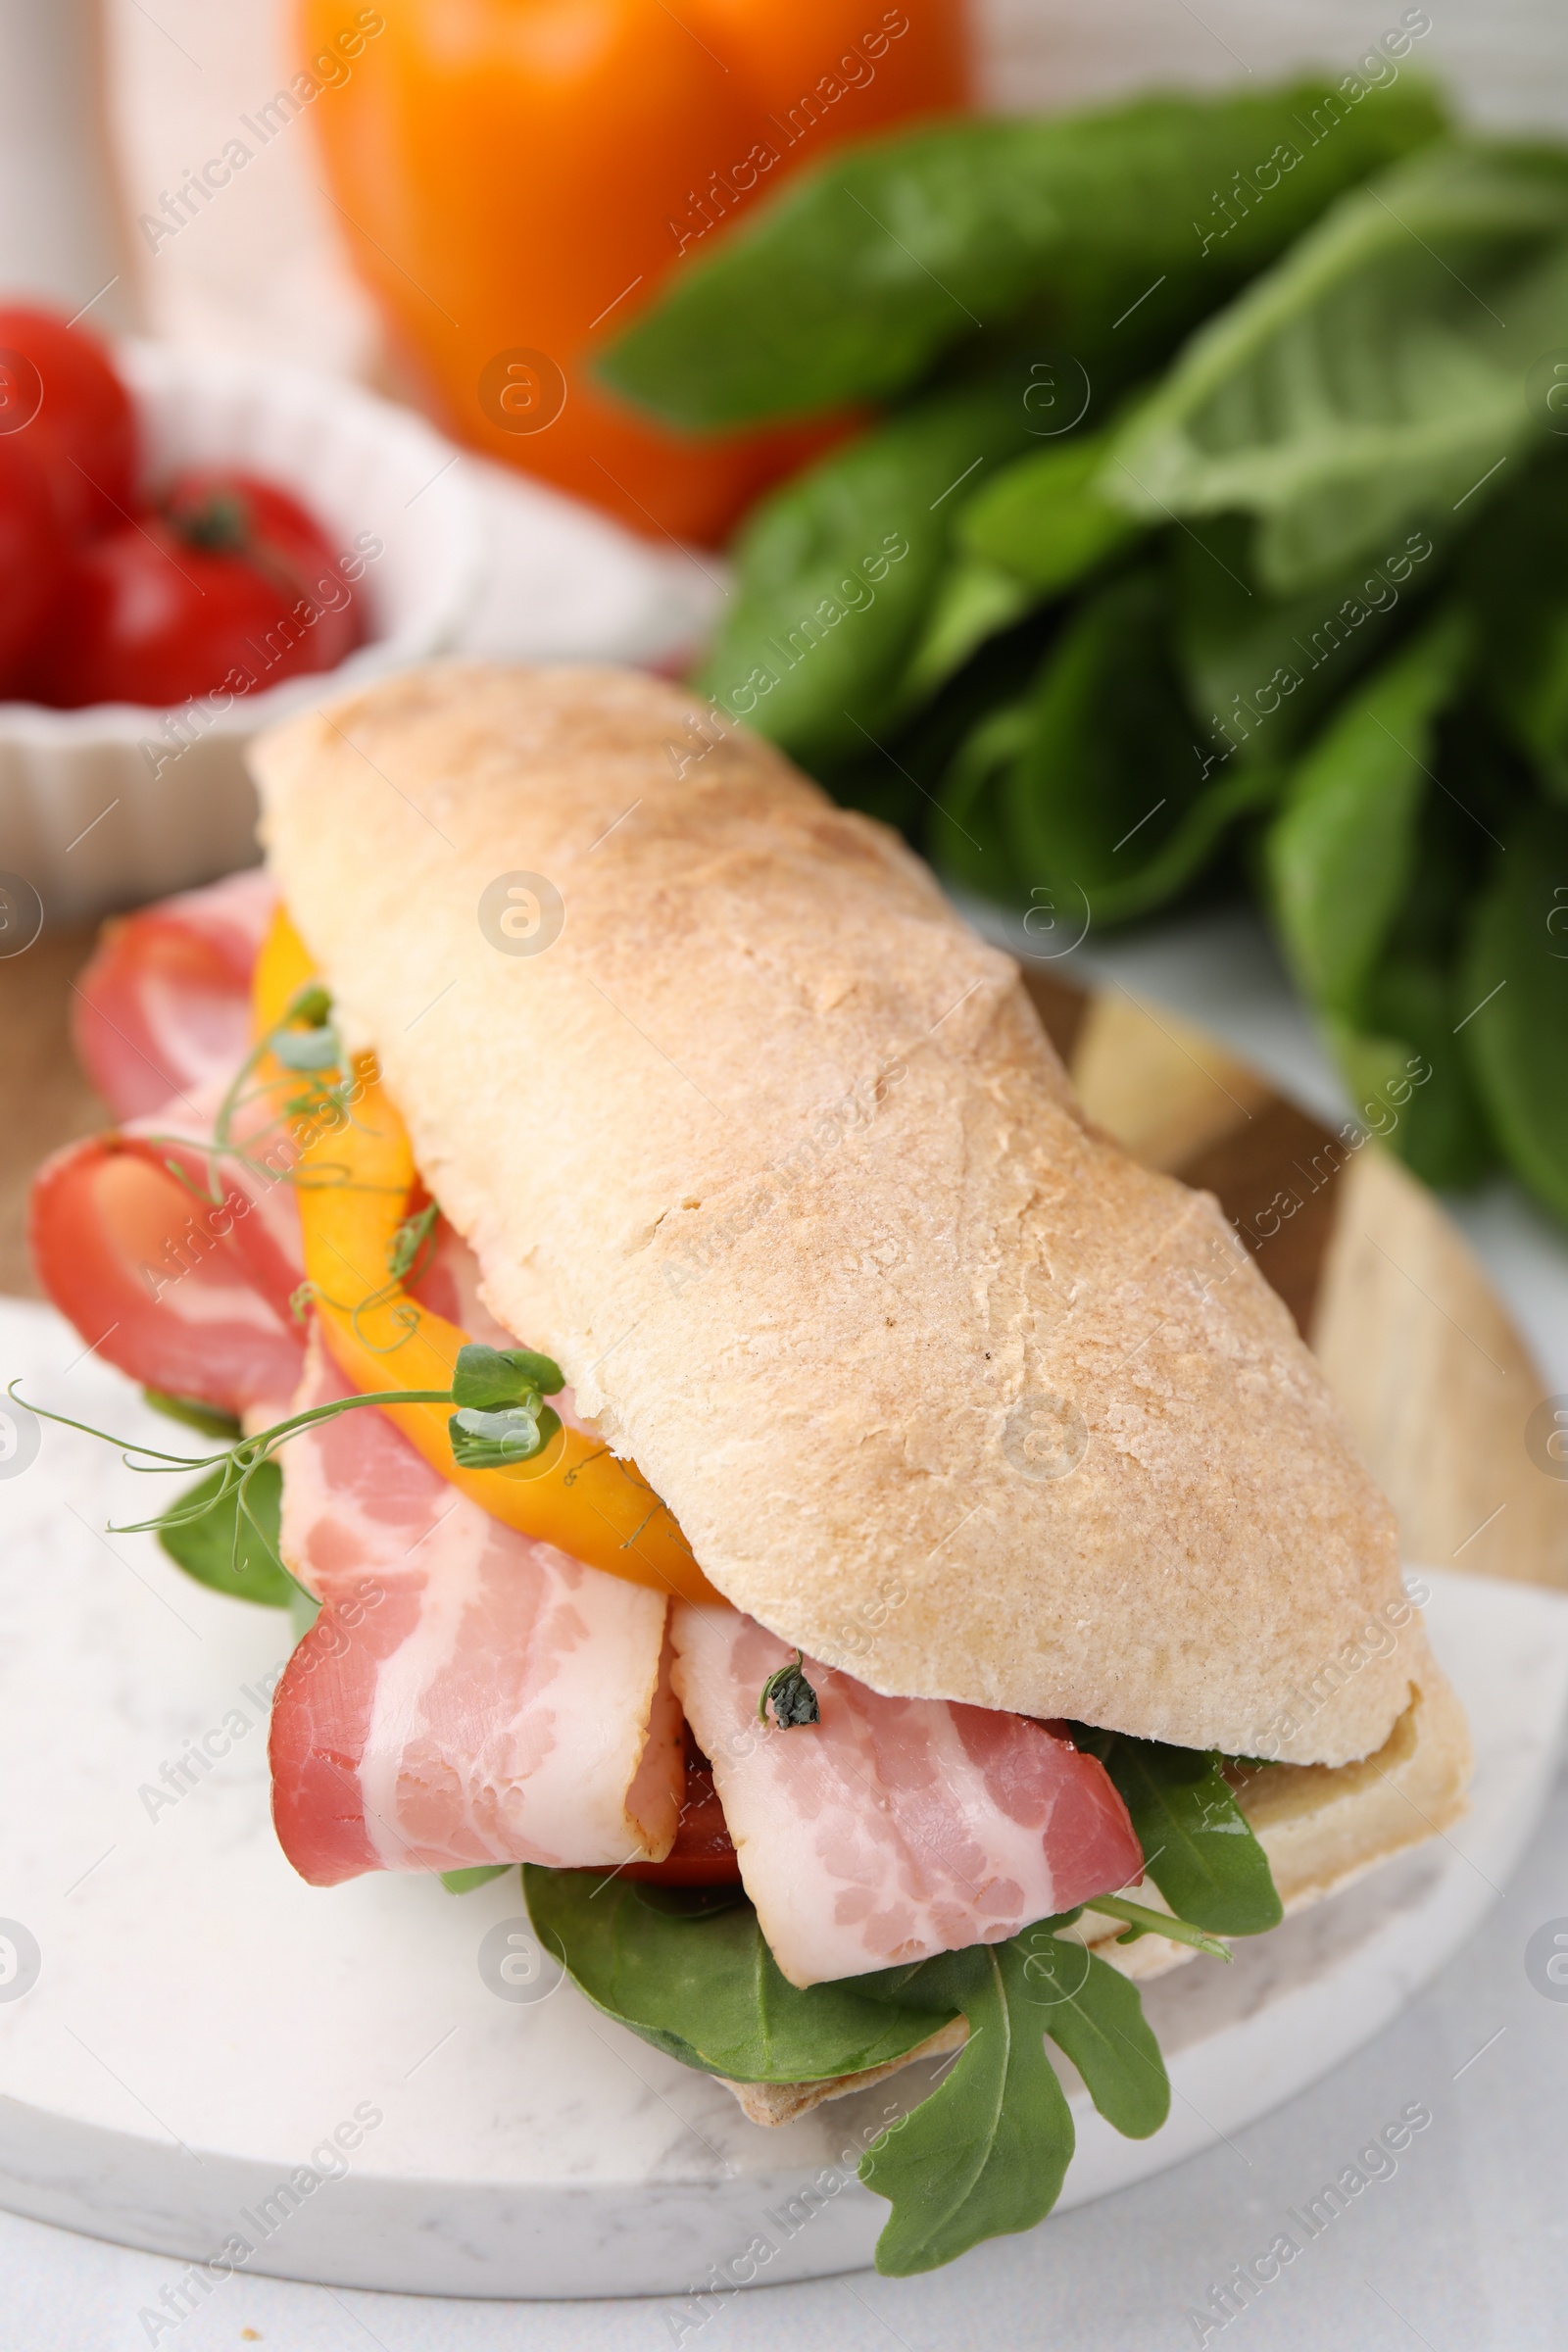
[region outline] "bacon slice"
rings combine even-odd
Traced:
[[[758,1723],[761,1685],[795,1653],[753,1619],[731,1609],[677,1602],[673,1611],[674,1685],[696,1737],[710,1759],[745,1886],[779,1968],[797,1985],[838,1980],[1009,1936],[1025,1925],[1140,1879],[1142,1850],[1122,1803],[1102,1764],[1031,1719],[964,1704],[882,1696],[846,1675],[808,1659],[805,1669],[820,1702],[820,1724],[782,1729]]]
[[[45,1162],[34,1179],[29,1200],[29,1244],[38,1279],[47,1296],[99,1353],[139,1382],[209,1403],[242,1418],[258,1403],[291,1395],[303,1371],[303,1342],[286,1302],[303,1270],[286,1252],[291,1227],[297,1250],[297,1218],[285,1185],[275,1208],[257,1197],[260,1186],[224,1161],[220,1206],[197,1197],[208,1176],[204,1157],[133,1135],[109,1135],[68,1147]],[[191,1180],[182,1184],[166,1165],[172,1157]]]
[[[426,1870],[521,1861],[613,1868],[634,1857],[662,1858],[674,1838],[685,1779],[680,1713],[668,1682],[663,1597],[597,1571],[495,1522],[435,1474],[379,1412],[362,1407],[285,1446],[282,1549],[293,1573],[324,1602],[319,1619],[295,1651],[275,1695],[271,1736],[274,1821],[285,1853],[306,1880],[326,1886],[369,1870]],[[319,1346],[314,1348],[300,1408],[345,1393]]]
[[[249,1049],[251,972],[276,902],[275,889],[259,867],[164,901],[105,926],[101,944],[77,981],[73,1013],[75,1049],[85,1071],[119,1117],[125,1120],[161,1110],[173,1097],[196,1096],[216,1080],[227,1083]]]

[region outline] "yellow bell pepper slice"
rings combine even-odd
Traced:
[[[413,1298],[388,1269],[417,1176],[408,1133],[379,1082],[373,1054],[357,1060],[353,1074],[362,1091],[349,1109],[312,1142],[295,1180],[307,1277],[326,1344],[340,1371],[362,1394],[390,1389],[449,1389],[466,1333]],[[499,1468],[466,1469],[455,1463],[448,1436],[449,1405],[424,1403],[381,1407],[439,1475],[503,1523],[623,1579],[695,1600],[717,1600],[676,1521],[631,1462],[617,1458],[599,1441],[563,1426],[534,1459]],[[262,950],[252,999],[258,1040],[279,1025],[296,996],[317,976],[307,950],[281,909]],[[268,1054],[258,1074],[278,1089],[279,1101],[298,1097],[303,1081]],[[308,1125],[307,1115],[295,1114],[296,1134]]]

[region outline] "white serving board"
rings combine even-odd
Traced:
[[[287,1654],[286,1620],[192,1587],[145,1538],[102,1537],[104,1522],[141,1516],[154,1487],[90,1441],[50,1426],[34,1462],[0,1482],[0,1981],[22,1964],[0,1986],[0,2205],[122,2242],[198,2259],[246,2240],[245,2268],[335,2284],[475,2296],[562,2297],[685,2291],[729,2276],[773,2283],[865,2265],[887,2209],[851,2175],[895,2087],[870,2089],[771,2132],[747,2125],[727,2092],[611,2025],[563,1983],[538,2001],[499,1998],[480,1969],[485,1937],[522,1914],[514,1878],[454,1899],[435,1881],[374,1876],[326,1892],[299,1882],[275,1845],[268,1813],[263,1684]],[[1470,1712],[1479,1756],[1474,1811],[1458,1830],[1219,1966],[1196,1964],[1147,1993],[1177,2092],[1170,2124],[1151,2142],[1122,2141],[1075,2095],[1081,2140],[1063,2203],[1075,2204],[1161,2169],[1289,2098],[1379,2029],[1463,1939],[1504,1882],[1540,1811],[1568,1697],[1568,1602],[1536,1589],[1432,1574],[1431,1635]],[[54,1407],[132,1437],[169,1433],[48,1308],[0,1300],[0,1373]],[[358,2111],[378,2116],[346,2156],[318,2156],[318,2183],[277,2192]],[[222,1755],[171,1803],[162,1772],[204,1738]]]

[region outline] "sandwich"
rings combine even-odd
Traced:
[[[323,1888],[371,1869],[441,1873],[457,1890],[517,1865],[538,1938],[590,2002],[680,2063],[719,2078],[763,2127],[927,2060],[859,2169],[890,2205],[878,2266],[918,2272],[1048,2212],[1072,2155],[1071,2070],[1119,2131],[1157,2131],[1170,2093],[1137,1981],[1184,1961],[1203,1966],[1458,1816],[1470,1769],[1465,1724],[1400,1579],[1396,1526],[1311,1356],[1211,1199],[1139,1165],[1086,1120],[1009,960],[967,929],[907,847],[674,686],[632,671],[443,665],[409,674],[279,727],[253,750],[267,866],[112,927],[80,987],[79,1051],[122,1124],[49,1161],[33,1188],[32,1247],[47,1293],[187,1434],[131,1453],[141,1468],[201,1472],[156,1518],[172,1556],[211,1585],[294,1609],[303,1632],[275,1691],[270,1742],[275,1829],[294,1867]]]

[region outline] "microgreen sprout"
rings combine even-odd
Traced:
[[[460,1349],[451,1389],[409,1389],[351,1395],[304,1410],[251,1436],[241,1436],[229,1418],[187,1400],[151,1394],[148,1399],[179,1419],[235,1441],[202,1456],[167,1452],[142,1443],[122,1441],[92,1426],[21,1399],[15,1380],[7,1392],[22,1409],[121,1447],[126,1467],[141,1474],[194,1472],[207,1474],[200,1488],[152,1518],[112,1528],[113,1533],[154,1532],[186,1526],[224,1506],[231,1506],[267,1540],[247,1496],[256,1474],[290,1438],[361,1407],[448,1403],[459,1407],[449,1424],[455,1459],[461,1468],[506,1467],[540,1454],[561,1427],[559,1416],[543,1402],[541,1388],[561,1389],[564,1377],[550,1358],[526,1349],[501,1351],[472,1342]]]

